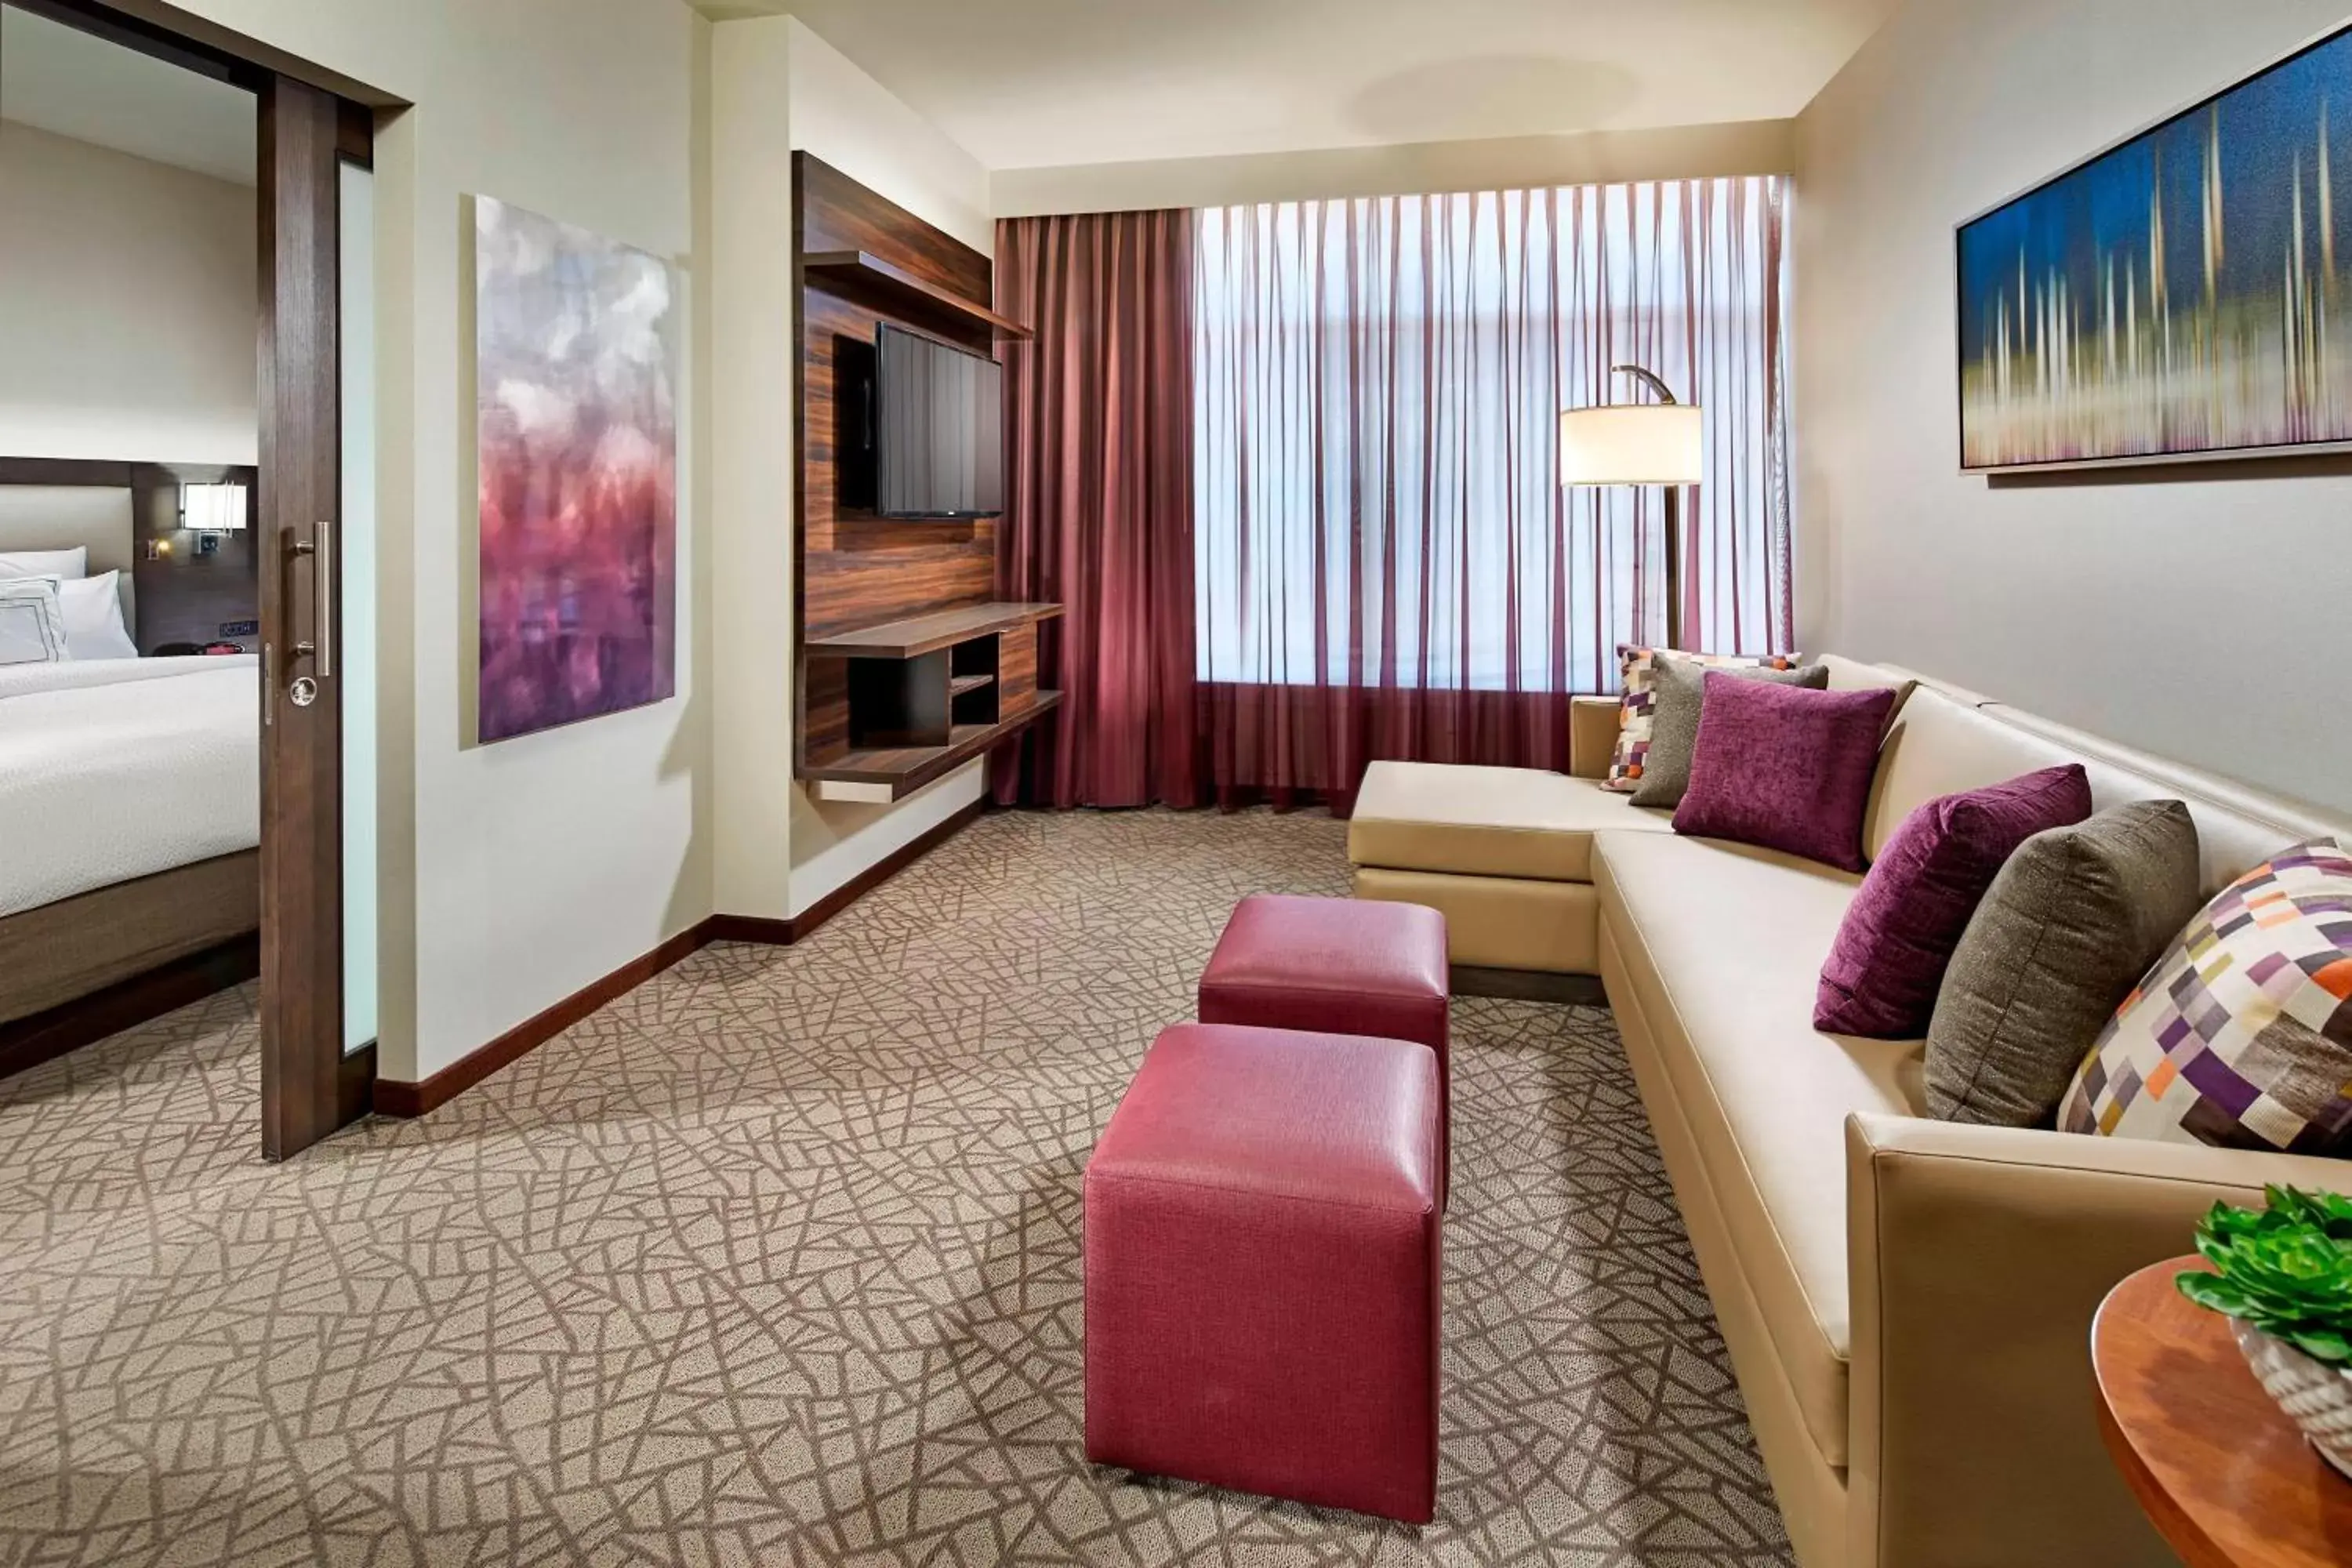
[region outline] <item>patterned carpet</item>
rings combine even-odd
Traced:
[[[423,1121],[363,1123],[284,1168],[258,1163],[252,995],[228,994],[0,1086],[0,1563],[720,1564],[1786,1563],[1787,1547],[1683,1232],[1606,1013],[1474,999],[1457,1009],[1440,1520],[1420,1530],[1089,1468],[1081,1458],[1079,1178],[1087,1152],[1157,1026],[1188,1015],[1191,986],[1232,900],[1250,889],[1341,890],[1342,828],[1321,816],[991,816],[795,949],[709,948]]]

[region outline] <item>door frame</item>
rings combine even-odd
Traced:
[[[368,1112],[376,1074],[376,1046],[343,1050],[340,639],[341,552],[340,166],[347,162],[372,167],[374,110],[405,107],[402,100],[158,0],[6,0],[6,4],[252,91],[257,96],[259,453],[257,503],[261,637],[261,1153],[268,1161],[285,1160]],[[313,700],[297,702],[295,682],[312,682]]]

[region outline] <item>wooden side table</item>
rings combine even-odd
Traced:
[[[2101,1426],[2111,1455],[2151,1521],[2190,1568],[2337,1568],[2352,1562],[2352,1483],[2335,1472],[2263,1391],[2242,1358],[2226,1319],[2196,1307],[2179,1295],[2173,1280],[2181,1272],[2206,1267],[2194,1256],[2147,1267],[2124,1279],[2104,1300],[2093,1324],[2092,1351],[2100,1398]]]

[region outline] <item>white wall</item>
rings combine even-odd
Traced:
[[[0,455],[251,465],[257,456],[257,228],[253,189],[9,121],[0,130]]]
[[[1998,487],[1957,473],[1954,225],[2342,21],[2344,0],[2273,0],[2250,6],[2196,0],[1910,0],[1800,119],[1794,230],[1800,625],[1801,645],[1903,663],[2116,739],[2337,808],[2352,808],[2352,726],[2340,722],[2342,671],[2352,664],[2352,478],[2267,474],[2221,462],[2162,482],[2111,471],[2097,482]]]
[[[787,21],[791,33],[791,134],[793,149],[806,151],[984,255],[994,256],[994,227],[989,210],[989,174],[976,160],[798,20]],[[797,786],[791,794],[792,910],[802,912],[893,852],[982,796],[986,764],[975,762],[892,806],[879,807],[820,802]]]
[[[997,216],[1213,205],[1310,199],[1786,173],[1794,165],[1794,121],[1777,120],[1629,131],[1312,150],[1300,152],[996,170],[991,176],[991,206]]]
[[[820,802],[793,778],[792,405],[800,300],[792,269],[790,153],[803,149],[983,253],[994,252],[986,169],[797,19],[782,17],[718,23],[712,32],[713,369],[716,431],[713,484],[716,895],[720,912],[777,920],[802,912],[983,794],[985,766],[975,763],[890,807]]]
[[[989,201],[989,173],[977,160],[815,33],[795,19],[789,21],[791,132],[793,148],[805,150],[971,247],[993,256],[994,236]]]
[[[513,1026],[697,922],[710,908],[710,844],[698,782],[709,744],[692,590],[705,545],[694,464],[681,463],[678,696],[654,707],[482,748],[460,746],[460,681],[472,627],[463,623],[475,502],[465,479],[472,422],[461,297],[471,285],[461,251],[466,194],[491,195],[676,258],[690,301],[695,55],[705,24],[673,0],[180,0],[204,17],[414,102],[377,137],[383,692],[383,1077],[415,1081],[448,1066]],[[689,399],[680,435],[682,455],[700,450]]]

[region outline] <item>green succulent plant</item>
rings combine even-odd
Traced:
[[[2182,1294],[2199,1306],[2239,1319],[2332,1366],[2352,1367],[2352,1201],[2336,1194],[2273,1186],[2265,1188],[2267,1208],[2257,1211],[2217,1204],[2198,1226],[2195,1244],[2215,1273],[2181,1273],[2176,1281]]]

